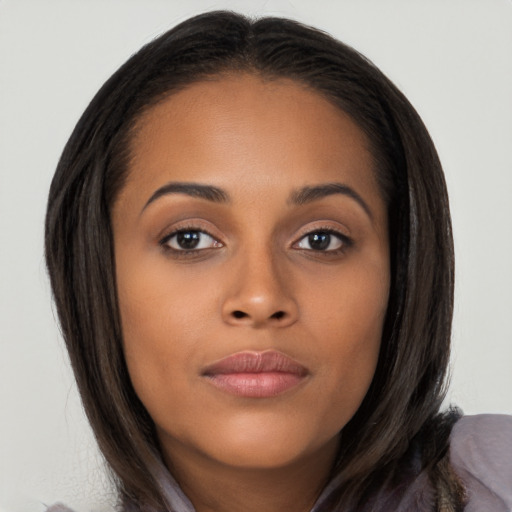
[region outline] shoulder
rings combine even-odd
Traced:
[[[464,416],[454,425],[450,439],[452,464],[461,463],[465,469],[470,470],[475,474],[493,469],[507,476],[512,476],[512,416],[483,414],[474,416]]]
[[[468,498],[467,512],[474,512],[482,510],[490,510],[498,512],[507,512],[512,510],[512,416],[502,415],[479,415],[462,417],[453,427],[450,442],[450,456],[452,465],[466,487]]]

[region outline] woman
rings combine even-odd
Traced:
[[[219,11],[188,20],[142,49],[115,73],[92,101],[67,144],[52,184],[47,217],[46,255],[60,320],[87,415],[118,484],[121,503],[125,510],[463,510],[506,510],[511,504],[509,490],[510,418],[460,419],[456,411],[440,414],[448,358],[453,295],[453,257],[449,211],[442,170],[427,131],[409,102],[377,69],[356,52],[320,32],[283,19],[252,20]],[[475,461],[464,457],[465,445],[476,436]],[[503,470],[481,463],[480,449]],[[498,437],[484,449],[482,440]]]

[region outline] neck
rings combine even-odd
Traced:
[[[228,466],[197,455],[173,453],[171,471],[183,490],[193,504],[196,512],[260,512],[264,510],[268,512],[309,512],[318,498],[326,484],[334,461],[337,445],[335,440],[314,454],[305,456],[285,467],[273,468],[243,468]]]

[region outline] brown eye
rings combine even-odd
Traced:
[[[331,251],[336,251],[345,245],[346,241],[344,236],[340,234],[326,231],[319,231],[310,233],[302,238],[297,244],[297,248],[315,251],[322,251],[326,252]]]
[[[222,247],[222,244],[204,231],[196,230],[180,230],[170,235],[163,240],[162,240],[161,244],[167,246],[172,249],[178,251],[187,251],[207,249],[207,248]]]

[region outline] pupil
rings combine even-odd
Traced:
[[[324,250],[329,246],[331,237],[329,233],[325,233],[319,232],[321,233],[316,233],[309,235],[308,239],[310,246],[313,250]]]
[[[196,231],[191,231],[189,232],[181,232],[177,234],[177,242],[179,246],[183,249],[194,249],[198,244],[200,240],[200,233]]]

